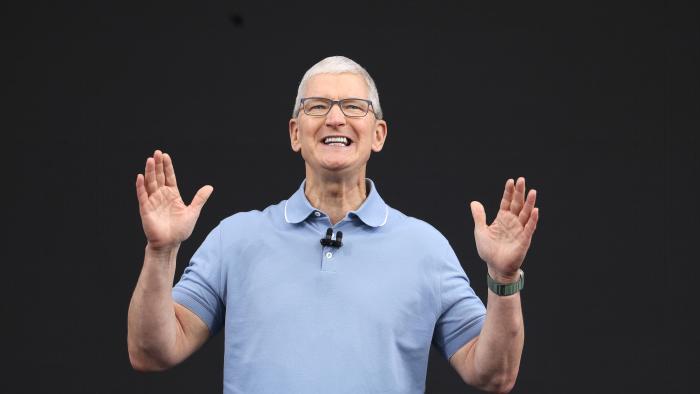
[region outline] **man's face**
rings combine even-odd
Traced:
[[[292,149],[296,152],[300,151],[306,163],[307,167],[318,174],[325,172],[342,173],[352,173],[364,169],[372,151],[380,152],[386,139],[387,130],[386,121],[377,120],[372,110],[362,118],[351,118],[344,115],[338,105],[333,105],[329,113],[320,117],[306,115],[301,107],[298,117],[290,119],[289,128]],[[368,89],[364,80],[360,75],[347,73],[341,74],[321,74],[311,77],[307,82],[303,97],[321,97],[336,100],[348,98],[357,98],[368,99]],[[340,146],[327,144],[325,139],[330,136],[348,137],[349,145]]]

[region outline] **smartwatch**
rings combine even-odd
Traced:
[[[519,279],[515,282],[505,284],[496,282],[487,272],[487,282],[488,288],[496,294],[500,296],[507,296],[512,295],[518,292],[523,289],[524,285],[524,273],[520,268],[518,271],[520,275]]]

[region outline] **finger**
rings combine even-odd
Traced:
[[[524,236],[529,240],[532,236],[536,228],[539,217],[539,208],[534,208],[524,228],[523,235]]]
[[[475,229],[477,228],[486,226],[486,216],[485,211],[483,206],[480,202],[476,201],[472,201],[470,204],[472,214],[475,225]]]
[[[194,196],[190,206],[194,208],[198,213],[206,202],[213,191],[213,186],[207,185],[199,189],[195,196]]]
[[[515,185],[515,191],[511,203],[510,207],[510,211],[516,215],[519,214],[524,204],[525,179],[523,177],[519,177]]]
[[[158,187],[164,186],[165,182],[165,177],[163,165],[163,156],[161,150],[157,150],[154,152],[154,156],[156,168],[156,179]]]
[[[528,220],[535,205],[536,197],[536,189],[531,189],[528,193],[526,201],[524,206],[519,215],[519,220],[522,225],[525,226]]]
[[[144,179],[142,174],[137,174],[136,184],[136,188],[137,198],[141,207],[148,203],[148,194],[144,185]]]
[[[513,179],[508,179],[505,184],[504,193],[501,201],[500,210],[509,210],[510,208],[511,201],[513,197],[514,191],[514,183]]]
[[[163,157],[165,177],[165,186],[173,186],[177,187],[176,177],[175,174],[174,169],[170,155],[164,152]]]
[[[155,167],[155,160],[149,156],[146,163],[145,174],[145,181],[146,189],[150,197],[150,195],[156,192],[157,188],[156,174]]]

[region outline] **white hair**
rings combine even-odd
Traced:
[[[299,85],[292,116],[297,118],[300,110],[300,102],[308,81],[311,77],[320,74],[333,74],[350,73],[362,76],[366,83],[369,93],[369,99],[372,103],[373,110],[377,119],[382,119],[382,112],[380,104],[378,92],[375,83],[367,71],[360,65],[354,61],[344,56],[332,56],[324,59],[315,64],[305,73]]]

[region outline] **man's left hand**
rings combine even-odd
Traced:
[[[487,264],[489,273],[493,279],[500,283],[511,283],[518,280],[518,271],[524,259],[531,242],[532,236],[536,228],[539,215],[539,209],[535,207],[536,191],[531,188],[525,200],[525,179],[521,176],[515,183],[512,178],[507,180],[503,196],[497,216],[491,225],[487,225],[485,211],[483,205],[477,201],[473,201],[470,205],[475,224],[475,238],[478,254]]]

